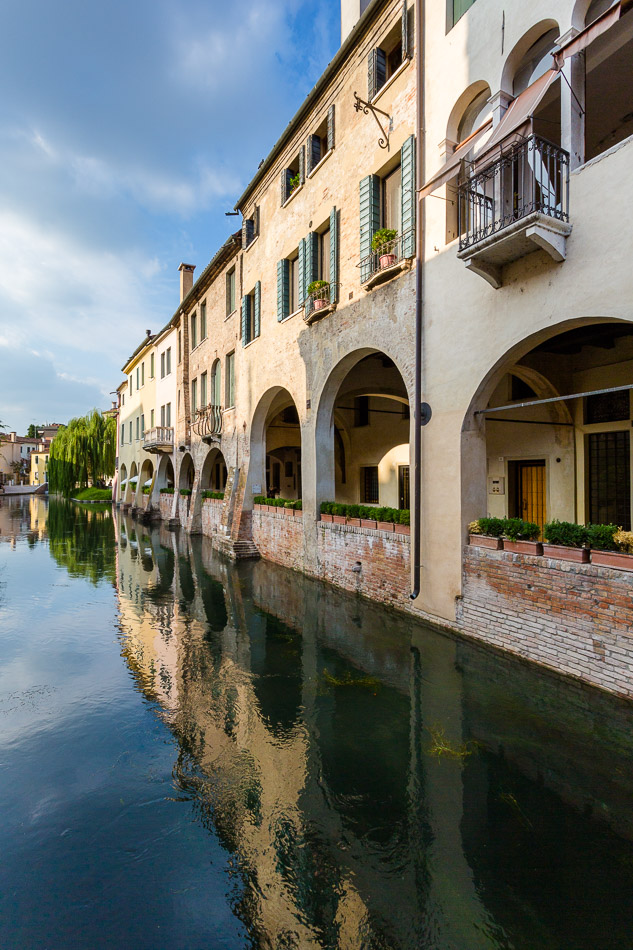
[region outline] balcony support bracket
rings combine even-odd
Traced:
[[[476,259],[472,259],[466,263],[466,268],[473,273],[481,277],[489,283],[494,289],[498,289],[502,286],[501,273],[501,268]]]
[[[354,108],[357,112],[361,111],[366,115],[372,113],[376,121],[382,134],[378,141],[380,148],[389,150],[389,142],[390,132],[393,131],[393,119],[389,114],[378,108],[370,102],[361,99],[355,91],[354,94],[355,101]],[[388,125],[386,130],[383,124],[379,118],[379,114],[388,120]]]
[[[526,237],[547,252],[554,261],[561,262],[566,259],[566,233],[560,231],[560,230],[538,224],[531,227],[526,230]]]

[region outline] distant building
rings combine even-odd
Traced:
[[[13,431],[5,434],[0,434],[0,485],[16,485],[28,483],[29,479],[31,453],[36,449],[39,443],[39,439],[19,436]]]

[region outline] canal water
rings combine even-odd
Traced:
[[[216,555],[207,540],[145,527],[112,509],[31,498],[2,499],[0,508],[0,948],[88,949],[309,948],[399,950],[543,950],[633,948],[633,708],[606,696],[432,630],[350,595],[264,562],[233,565]]]

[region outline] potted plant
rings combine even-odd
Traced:
[[[384,269],[388,267],[393,266],[396,262],[396,254],[391,250],[387,250],[387,245],[394,241],[397,235],[397,230],[386,228],[382,228],[374,233],[371,244],[372,250],[379,253],[379,261],[380,269]]]
[[[325,308],[329,302],[329,282],[322,280],[315,280],[310,283],[308,287],[308,295],[317,294],[312,301],[314,310],[317,310]]]
[[[544,526],[544,533],[545,541],[543,545],[544,556],[580,563],[587,563],[589,559],[589,552],[587,544],[588,538],[586,526],[555,519]]]
[[[539,524],[524,521],[519,518],[506,518],[504,525],[504,550],[516,553],[539,555],[543,553],[542,544],[538,541],[541,531]]]
[[[504,531],[504,519],[498,518],[482,518],[470,523],[468,527],[469,535],[469,542],[471,546],[483,547],[495,550],[499,550],[503,547],[503,543],[501,539]]]
[[[591,564],[627,570],[633,570],[633,559],[628,551],[633,549],[630,544],[631,534],[613,525],[598,525],[590,524],[586,526],[589,547],[591,551]]]
[[[288,197],[299,187],[300,183],[300,173],[298,170],[297,173],[289,178],[289,188]]]

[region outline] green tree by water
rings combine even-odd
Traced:
[[[72,419],[67,426],[61,428],[51,445],[48,473],[50,491],[69,497],[76,487],[83,488],[90,484],[95,485],[114,474],[116,445],[116,430],[114,418],[105,415],[95,409],[85,416]]]
[[[50,499],[47,526],[50,553],[57,563],[66,569],[71,576],[89,578],[95,585],[104,578],[114,584],[116,580],[116,551],[114,525],[110,509],[90,506],[86,510],[81,506],[59,499]]]

